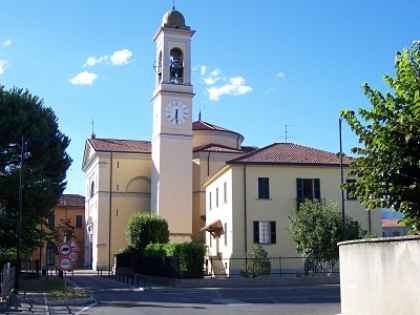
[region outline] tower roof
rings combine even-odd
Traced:
[[[165,26],[173,27],[178,28],[186,28],[185,18],[182,13],[178,11],[173,7],[172,10],[168,11],[164,16],[162,20],[162,25]]]

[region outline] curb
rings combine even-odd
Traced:
[[[92,297],[88,297],[90,298],[74,299],[60,299],[54,300],[48,299],[48,305],[51,306],[80,306],[94,303],[96,300]]]

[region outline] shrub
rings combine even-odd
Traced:
[[[261,275],[267,275],[271,273],[271,263],[268,257],[268,254],[260,244],[255,244],[251,249],[250,257],[242,268],[241,273],[242,276],[247,277],[254,278]]]
[[[158,216],[147,213],[137,213],[130,217],[127,228],[126,234],[129,246],[141,252],[145,249],[148,244],[153,243],[167,243],[169,240],[169,234],[168,225],[165,219]]]
[[[163,270],[162,271],[156,270],[153,273],[161,273],[172,268],[168,268],[167,264],[173,264],[174,260],[162,258],[174,258],[176,263],[176,272],[178,277],[201,277],[203,274],[203,270],[205,250],[204,245],[198,242],[192,241],[192,242],[161,244],[156,243],[150,244],[145,248],[144,253],[145,262],[152,261],[155,263],[154,268]],[[160,257],[163,259],[156,259]]]
[[[144,251],[144,255],[147,256],[174,256],[174,253],[176,245],[172,243],[163,244],[159,243],[152,243],[147,245]]]
[[[184,277],[201,277],[203,274],[204,259],[205,253],[205,248],[203,244],[196,241],[195,241],[176,244],[175,248],[174,255],[178,259],[179,273]]]
[[[360,229],[358,222],[349,217],[345,217],[345,224],[343,229],[342,218],[340,212],[335,204],[308,200],[300,205],[298,212],[297,210],[294,216],[289,217],[290,222],[289,229],[292,238],[296,244],[297,252],[308,258],[306,270],[312,268],[315,270],[321,270],[325,263],[334,264],[338,259],[339,254],[337,243],[342,241],[362,238],[366,233]]]

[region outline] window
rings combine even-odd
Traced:
[[[227,223],[224,223],[224,243],[226,247],[227,245]]]
[[[224,198],[224,202],[226,205],[227,201],[227,182],[224,182],[223,188]]]
[[[208,202],[209,206],[209,210],[213,209],[212,208],[212,194],[213,193],[209,192],[209,201]]]
[[[320,200],[320,179],[316,178],[317,179],[307,179],[297,178],[297,199],[298,203],[305,201],[306,199],[311,200]]]
[[[55,217],[54,213],[50,213],[48,216],[48,228],[52,230],[53,229],[55,228]]]
[[[259,177],[258,180],[258,199],[268,199],[270,198],[269,183],[269,178],[265,177]]]
[[[170,82],[176,84],[183,84],[184,82],[183,74],[184,72],[184,68],[183,55],[182,51],[178,48],[173,48],[170,52]]]
[[[120,166],[120,164],[118,160],[117,162],[117,168],[121,167]]]
[[[276,222],[274,221],[254,221],[254,243],[261,244],[275,244],[276,242]]]
[[[220,207],[219,206],[219,188],[216,188],[216,208]]]
[[[76,228],[82,228],[83,224],[83,216],[79,215],[77,215],[76,218]]]
[[[346,199],[349,200],[357,200],[355,193],[355,189],[352,187],[348,187],[346,190]],[[346,183],[351,185],[355,183],[357,181],[354,179],[348,179],[347,178]]]

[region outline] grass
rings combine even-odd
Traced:
[[[64,281],[63,279],[55,277],[41,277],[37,278],[21,279],[21,290],[26,292],[43,293],[48,293],[48,298],[55,299],[68,298],[66,299],[86,298],[88,295],[84,292],[80,290],[76,289],[72,286]]]

